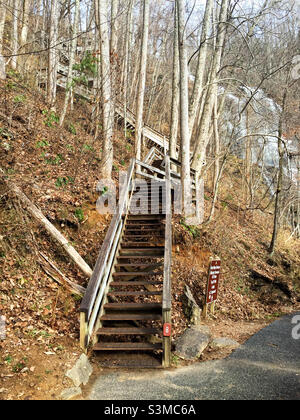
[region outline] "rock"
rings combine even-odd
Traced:
[[[73,368],[68,371],[67,370],[66,376],[72,380],[75,386],[75,387],[79,387],[81,384],[86,385],[88,382],[89,378],[93,371],[93,369],[86,355],[82,354],[78,360]]]
[[[80,387],[73,387],[71,388],[70,388],[63,390],[60,396],[61,396],[62,400],[71,400],[71,399],[76,397],[80,395],[82,395],[82,391]]]
[[[197,304],[188,285],[186,285],[186,286],[183,299],[184,307],[184,312],[187,317],[192,325],[199,325],[201,321],[201,314],[202,310],[200,308]]]
[[[237,348],[239,345],[239,343],[232,339],[224,337],[220,337],[213,339],[210,344],[211,347],[214,348],[220,349],[223,348]]]
[[[198,326],[193,326],[185,331],[181,337],[178,340],[176,344],[176,355],[183,359],[188,360],[194,360],[200,357],[203,352],[210,342],[211,340],[211,335],[210,331],[208,327],[204,325],[196,325]]]

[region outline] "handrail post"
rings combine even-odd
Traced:
[[[170,156],[166,156],[165,161],[165,172],[166,194],[166,216],[165,239],[164,271],[163,298],[162,310],[163,322],[163,367],[168,368],[171,364],[171,345],[172,341],[171,320],[171,275],[172,253],[172,213],[171,190]]]

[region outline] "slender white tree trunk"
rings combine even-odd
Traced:
[[[127,113],[128,91],[128,86],[129,60],[130,44],[131,40],[132,22],[132,18],[133,0],[129,0],[128,7],[127,17],[126,22],[126,31],[125,46],[124,69],[123,84],[124,106],[124,135],[126,141],[127,135]]]
[[[207,66],[207,54],[209,42],[209,35],[211,18],[213,7],[213,0],[207,0],[206,5],[201,35],[200,42],[200,46],[198,56],[197,68],[193,90],[190,102],[189,119],[189,125],[190,133],[192,134],[199,104],[202,92],[205,73]]]
[[[191,207],[191,188],[190,165],[190,143],[189,120],[189,108],[188,85],[188,68],[187,57],[186,34],[186,25],[185,4],[185,0],[177,0],[178,20],[179,57],[180,65],[180,117],[181,139],[181,172],[182,192],[183,214],[185,217],[192,216],[190,213]]]
[[[14,0],[13,3],[13,10],[12,23],[11,42],[11,46],[12,56],[11,65],[14,70],[16,70],[17,66],[17,62],[18,60],[16,54],[17,56],[18,50],[18,21],[19,11],[20,1],[18,0]]]
[[[54,107],[56,99],[56,89],[58,65],[58,57],[56,44],[58,39],[58,24],[59,4],[58,0],[51,0],[50,25],[49,42],[48,65],[48,88],[47,97],[48,103],[50,107]]]
[[[118,12],[119,0],[111,0],[111,33],[110,46],[110,50],[112,55],[117,53],[118,33]]]
[[[102,98],[103,120],[103,140],[102,163],[101,167],[102,177],[107,179],[111,178],[112,167],[113,163],[113,124],[114,116],[113,112],[112,91],[111,75],[110,56],[109,28],[108,21],[108,9],[107,0],[99,0],[98,6],[99,10],[99,23],[100,39],[101,61],[101,74]]]
[[[4,29],[6,17],[6,7],[5,7],[2,5],[0,5],[0,54],[2,53],[3,49],[3,39]]]
[[[78,25],[79,21],[79,16],[80,0],[76,0],[75,3],[74,20],[72,32],[72,37],[70,54],[69,61],[68,73],[67,77],[66,88],[65,98],[63,110],[60,119],[60,126],[62,126],[67,110],[72,91],[72,84],[73,66],[75,62],[75,56],[77,44]]]
[[[173,65],[172,88],[172,95],[171,116],[170,139],[170,156],[173,158],[177,158],[176,151],[178,133],[179,113],[179,96],[180,92],[179,65],[179,52],[178,29],[178,19],[177,6],[175,1],[174,6],[174,28],[173,51]]]
[[[6,16],[6,8],[1,5],[0,8],[0,79],[4,80],[6,77],[5,64],[5,60],[3,56],[2,57],[3,44],[3,40],[4,28]]]
[[[27,41],[28,32],[29,26],[29,11],[30,1],[28,0],[23,0],[23,4],[22,23],[22,27],[20,37],[20,44],[21,48],[23,48]]]
[[[148,47],[149,25],[149,0],[143,0],[143,27],[142,34],[141,55],[138,90],[136,109],[136,117],[135,138],[136,158],[141,160],[142,152],[142,137],[143,121],[144,99],[146,79],[147,57]]]
[[[218,32],[217,35],[215,51],[213,57],[209,80],[209,84],[205,102],[201,118],[200,125],[199,134],[193,156],[192,167],[200,173],[206,158],[206,150],[209,140],[209,136],[208,136],[213,107],[216,99],[218,88],[217,79],[217,75],[220,69],[222,53],[225,39],[227,15],[228,10],[229,0],[222,0],[221,8],[219,18]]]

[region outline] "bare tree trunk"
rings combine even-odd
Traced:
[[[112,56],[117,53],[118,33],[118,20],[117,16],[118,14],[118,10],[119,0],[111,0],[111,32],[110,47],[110,51]]]
[[[113,123],[114,119],[113,106],[112,90],[111,75],[110,54],[109,29],[108,20],[108,11],[107,0],[99,0],[98,6],[99,8],[99,23],[100,39],[101,61],[101,77],[103,118],[103,147],[101,167],[101,172],[103,177],[109,179],[111,178],[112,167],[113,163]]]
[[[216,101],[214,106],[213,115],[213,119],[214,141],[214,167],[213,190],[213,199],[212,203],[209,217],[208,221],[209,223],[212,219],[214,214],[215,208],[215,204],[217,199],[219,182],[220,178],[220,143],[218,125],[218,124],[218,123],[217,101]]]
[[[6,7],[5,7],[2,5],[0,5],[0,54],[2,53],[3,47],[3,39],[4,29],[6,17]]]
[[[179,67],[179,51],[178,28],[178,16],[177,5],[175,1],[174,6],[174,28],[173,51],[173,65],[172,88],[172,95],[171,116],[170,139],[170,156],[173,158],[177,158],[176,151],[178,133],[179,115],[179,102],[180,90]]]
[[[11,42],[11,49],[12,53],[11,66],[15,71],[17,67],[18,56],[17,58],[18,48],[18,19],[19,13],[20,1],[18,0],[14,0],[13,3],[13,12],[12,21]]]
[[[179,57],[180,67],[180,117],[181,139],[181,172],[182,192],[183,214],[186,217],[191,216],[190,212],[191,206],[191,188],[190,165],[190,143],[189,120],[189,113],[188,82],[188,67],[187,58],[186,35],[186,27],[185,4],[185,0],[177,0],[178,20]]]
[[[59,5],[58,0],[51,0],[50,25],[49,43],[48,64],[48,84],[47,99],[48,103],[51,108],[55,106],[56,96],[56,91],[57,87],[56,85],[57,81],[58,61],[58,55],[56,50],[56,46],[58,38],[58,25]]]
[[[3,43],[3,39],[4,29],[6,17],[6,8],[1,5],[0,6],[0,80],[4,80],[6,77],[5,64],[5,60],[3,56],[2,57]]]
[[[213,7],[213,0],[207,0],[206,5],[203,24],[201,36],[200,41],[200,46],[198,56],[197,68],[193,90],[190,102],[189,119],[189,126],[191,135],[193,130],[197,113],[197,109],[199,105],[203,87],[203,83],[204,79],[205,71],[207,67],[207,61],[208,39],[209,35],[211,18]]]
[[[69,59],[68,76],[67,74],[66,89],[65,98],[63,110],[60,119],[60,126],[62,126],[64,121],[68,106],[68,105],[72,91],[72,82],[73,66],[75,62],[75,56],[77,44],[77,36],[78,30],[79,16],[80,0],[76,0],[75,3],[74,21],[73,25],[72,36],[71,47]]]
[[[281,211],[281,196],[283,180],[284,151],[284,146],[282,138],[283,130],[283,124],[285,109],[287,93],[287,89],[286,87],[283,96],[282,111],[280,116],[278,134],[278,145],[279,165],[277,182],[277,186],[275,196],[275,206],[274,213],[273,230],[272,237],[269,249],[270,256],[272,256],[274,252],[278,233],[280,213]]]
[[[141,57],[138,89],[136,109],[136,117],[135,138],[135,142],[136,158],[140,160],[142,156],[142,137],[143,121],[144,99],[146,79],[147,56],[148,48],[149,22],[149,11],[150,7],[149,4],[149,0],[143,0],[143,27],[142,34],[141,53]]]
[[[247,107],[246,111],[246,115],[247,123],[246,122],[247,130],[246,148],[245,159],[245,171],[246,193],[246,202],[248,205],[248,191],[249,193],[250,198],[249,202],[249,206],[250,210],[253,206],[253,198],[254,200],[253,194],[252,163],[252,139],[250,135],[249,118],[249,110]]]
[[[200,123],[199,135],[194,152],[192,166],[196,171],[201,171],[206,155],[206,150],[209,139],[208,135],[210,122],[212,114],[213,107],[217,94],[218,85],[217,84],[217,75],[220,68],[221,60],[225,37],[227,16],[229,1],[227,0],[222,0],[221,8],[219,18],[218,30],[215,50],[212,62],[209,85],[203,110]]]
[[[22,49],[25,45],[27,41],[27,38],[29,26],[29,13],[30,1],[28,0],[23,0],[23,4],[22,23],[23,23],[21,31],[20,40],[20,45]]]
[[[131,37],[132,25],[132,16],[133,0],[129,0],[128,7],[128,9],[126,21],[126,30],[125,47],[124,68],[123,85],[124,113],[124,135],[126,141],[127,135],[127,113],[128,91],[128,83],[129,61],[129,54]]]

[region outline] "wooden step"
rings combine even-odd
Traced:
[[[112,313],[106,314],[101,317],[101,322],[106,321],[129,321],[133,320],[142,321],[149,321],[162,320],[162,315],[158,313],[147,313],[141,312],[131,313],[126,312],[122,313]]]
[[[113,276],[114,278],[119,277],[124,277],[133,276],[138,277],[147,276],[162,275],[163,273],[163,271],[153,272],[154,271],[148,272],[143,272],[139,271],[141,272],[117,272],[113,273]]]
[[[130,328],[111,328],[103,327],[105,328],[100,328],[96,333],[96,335],[142,335],[148,335],[161,334],[161,330],[160,329],[152,328],[129,327]]]
[[[122,249],[126,248],[131,248],[136,249],[134,248],[140,249],[140,247],[147,247],[149,249],[153,248],[157,248],[157,245],[150,246],[146,246],[149,245],[149,242],[144,241],[136,242],[129,241],[125,242],[126,241],[122,242],[121,247]]]
[[[162,345],[161,343],[157,343],[153,344],[148,342],[143,343],[139,342],[138,343],[130,342],[114,342],[110,343],[96,343],[93,349],[95,351],[110,351],[108,350],[115,351],[122,350],[127,351],[125,350],[136,351],[150,351],[162,349]]]
[[[121,264],[117,264],[116,263],[115,268],[122,268],[120,267],[128,268],[135,267],[144,268],[151,267],[154,265],[151,263],[125,263]],[[163,265],[163,263],[158,263],[156,268]]]
[[[111,288],[112,287],[126,286],[138,286],[157,285],[162,285],[163,283],[162,281],[158,280],[151,280],[147,281],[114,281],[110,283]]]
[[[161,311],[162,309],[162,304],[157,302],[145,303],[122,302],[121,302],[115,302],[111,303],[107,303],[104,305],[104,309],[113,311],[113,310],[117,311],[122,310],[120,311],[126,310],[130,312],[131,311]]]
[[[110,297],[115,296],[121,296],[125,297],[134,296],[153,296],[162,295],[162,291],[121,291],[113,291],[106,294]]]
[[[130,226],[125,228],[124,232],[125,234],[131,232],[145,233],[149,234],[150,233],[155,234],[164,230],[165,226],[163,225],[158,225],[154,227],[136,226],[138,227]]]
[[[117,257],[118,260],[129,259],[157,259],[157,258],[161,259],[163,257],[163,253],[162,255],[151,255],[135,254],[137,255],[134,254],[130,255],[121,255]]]
[[[128,215],[127,220],[127,221],[131,222],[140,221],[160,221],[162,217],[161,215]]]
[[[154,239],[160,238],[164,239],[164,235],[158,235],[154,233],[153,233],[150,235],[146,233],[143,235],[138,235],[125,233],[123,239],[128,239],[126,240],[135,239],[139,239],[156,238]]]
[[[154,199],[158,201],[162,198],[164,198],[164,194],[159,195],[155,193],[156,194],[146,193],[141,194],[143,195],[139,194],[134,197],[134,201],[143,200]]]
[[[163,219],[163,218],[159,219],[152,219],[146,220],[148,219],[132,220],[126,220],[126,226],[158,226],[162,223]]]
[[[121,246],[120,252],[127,251],[127,250],[132,251],[138,251],[139,253],[145,251],[164,251],[165,247],[161,245],[146,246],[149,245],[149,242],[123,242]]]
[[[135,235],[135,233],[138,233],[139,235],[143,233],[143,234],[152,235],[157,235],[163,237],[164,237],[164,231],[163,233],[164,226],[160,227],[162,228],[150,229],[143,229],[135,228],[137,229],[132,228],[128,229],[125,229],[124,234],[125,235],[132,234],[130,235]]]
[[[162,257],[164,256],[164,249],[152,247],[153,248],[127,248],[129,249],[124,248],[120,250],[121,257],[122,256],[131,256],[138,257],[139,255],[145,257],[153,257],[157,256]]]

